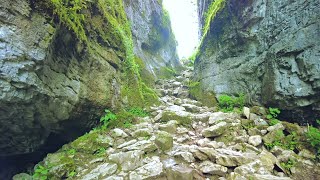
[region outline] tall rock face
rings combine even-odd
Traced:
[[[199,28],[199,32],[200,34],[198,35],[202,36],[204,24],[205,24],[205,19],[206,13],[211,4],[214,0],[197,0],[198,8],[198,16]]]
[[[225,0],[224,5],[210,21],[210,28],[203,38],[200,48],[200,53],[195,62],[195,79],[200,81],[203,89],[209,91],[213,91],[218,96],[222,94],[226,94],[235,95],[243,92],[247,97],[247,103],[275,107],[279,107],[282,111],[282,118],[295,121],[302,123],[313,122],[320,117],[320,22],[319,14],[320,4],[317,0],[306,1],[302,0],[293,1],[287,0],[275,1],[259,0],[255,1],[247,0]],[[199,8],[211,1],[205,0],[198,0]],[[199,13],[204,15],[200,18],[205,19],[204,13]]]
[[[67,141],[78,136],[93,125],[106,107],[114,108],[120,105],[120,73],[119,69],[123,60],[122,56],[121,47],[111,46],[105,44],[99,45],[95,39],[91,39],[92,43],[91,50],[85,49],[75,34],[64,25],[52,24],[40,10],[40,6],[38,2],[4,0],[0,4],[1,13],[0,18],[0,122],[0,156],[4,156],[20,154],[31,153],[37,150],[48,141]],[[91,16],[90,21],[95,17]],[[94,34],[99,37],[99,33]]]
[[[177,44],[173,33],[171,28],[171,24],[170,20],[169,15],[166,10],[163,9],[162,5],[162,1],[158,0],[124,0],[125,7],[128,19],[130,20],[132,29],[132,33],[134,42],[134,50],[135,54],[139,57],[145,62],[147,70],[151,73],[156,76],[162,73],[161,70],[162,67],[169,67],[175,69],[179,69],[181,65],[177,55],[176,48]]]
[[[66,4],[62,1],[18,0],[2,0],[0,4],[0,131],[0,158],[4,157],[43,151],[54,145],[56,149],[58,143],[62,144],[77,137],[95,125],[106,108],[115,110],[127,103],[129,95],[123,94],[124,89],[138,91],[137,99],[144,95],[140,88],[146,88],[138,77],[134,58],[131,31],[122,0],[102,0],[84,1]],[[158,52],[147,56],[152,59],[141,63],[151,67],[164,66],[175,67],[178,63],[175,54],[175,42],[169,41],[165,45],[161,44]],[[144,7],[156,17],[163,19],[161,5],[147,1],[149,5],[156,4],[155,8]],[[140,31],[140,36],[134,37],[135,40],[143,38],[145,42],[158,43],[151,40],[152,36],[143,37]],[[125,6],[135,12],[140,11],[134,2]],[[145,21],[144,28],[152,29],[156,25]],[[136,22],[131,22],[134,33],[138,28]],[[172,48],[170,52],[165,52],[165,48]],[[138,56],[140,51],[136,49]]]

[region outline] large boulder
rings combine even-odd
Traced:
[[[320,117],[320,64],[319,57],[320,41],[318,41],[320,21],[318,17],[319,2],[315,0],[309,1],[298,0],[293,2],[289,0],[285,0],[268,2],[264,0],[251,1],[225,0],[219,12],[212,18],[207,32],[203,32],[204,36],[195,63],[195,80],[199,80],[203,90],[213,92],[218,96],[222,94],[236,95],[243,92],[247,98],[247,102],[254,105],[275,106],[281,108],[282,112],[280,117],[302,123],[313,122]],[[201,23],[200,29],[205,29],[205,20],[206,11],[213,0],[198,0]]]

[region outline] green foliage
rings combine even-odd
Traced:
[[[204,23],[203,32],[202,41],[207,34],[208,30],[209,32],[211,22],[215,17],[218,11],[219,11],[224,8],[226,0],[214,0],[210,5],[205,15],[205,19]]]
[[[126,121],[125,122],[123,125],[124,128],[130,128],[134,125],[130,122]]]
[[[317,125],[320,126],[320,119],[319,119],[317,120],[316,121]]]
[[[277,118],[281,111],[277,108],[273,108],[269,107],[269,114],[267,115],[267,119],[269,119],[269,125],[272,126],[278,124],[280,122]]]
[[[247,123],[243,123],[242,126],[245,130],[248,130],[254,128],[255,126],[254,122],[251,121]]]
[[[267,148],[267,149],[271,150],[274,146],[278,146],[282,147],[282,143],[281,141],[285,135],[284,134],[282,130],[277,130],[275,134],[275,136],[273,142],[269,143],[265,143],[265,145]]]
[[[132,107],[134,108],[130,108],[129,111],[132,115],[139,117],[144,117],[148,116],[148,113],[141,108],[137,107]]]
[[[144,117],[148,116],[148,113],[141,108],[139,107],[133,107],[126,110],[124,110],[124,109],[115,114],[109,110],[105,110],[105,115],[103,115],[100,119],[100,121],[102,124],[100,128],[101,130],[105,130],[113,128],[118,127],[130,128],[136,117]],[[97,131],[99,128],[95,128],[94,130]]]
[[[74,170],[70,172],[68,172],[68,177],[71,178],[75,176],[76,175],[76,171]]]
[[[106,151],[107,150],[103,147],[102,147],[97,150],[96,151],[94,154],[98,156],[102,156],[105,155]]]
[[[292,133],[288,135],[284,138],[282,142],[283,144],[280,146],[286,149],[292,150],[296,149],[297,146],[299,142],[299,140],[296,132],[292,132]]]
[[[85,41],[87,41],[87,38],[84,27],[85,16],[81,11],[85,10],[87,7],[87,0],[51,0],[51,2],[54,8],[54,13],[57,14],[61,22],[65,24],[68,28],[74,32],[80,40]]]
[[[271,150],[273,147],[278,146],[285,149],[292,150],[296,149],[299,142],[299,140],[296,132],[293,132],[287,136],[285,136],[282,130],[277,130],[274,139],[272,143],[264,143],[267,148],[267,149]]]
[[[38,165],[35,170],[33,176],[34,179],[37,180],[46,180],[48,179],[48,175],[49,169],[41,165]]]
[[[309,144],[313,147],[314,147],[317,152],[318,155],[317,156],[320,160],[320,130],[317,128],[311,126],[307,128],[309,129],[308,130],[306,134],[307,140]]]
[[[66,152],[70,155],[74,155],[76,152],[76,150],[72,148],[73,149],[70,149]]]
[[[239,94],[239,96],[237,97],[232,97],[227,95],[223,95],[219,96],[218,100],[218,104],[221,111],[225,112],[229,112],[233,111],[235,107],[243,108],[245,102],[245,98],[244,94]]]
[[[295,166],[297,162],[295,160],[291,159],[290,159],[286,162],[282,162],[280,163],[281,167],[285,169],[286,171],[290,171],[291,168]]]
[[[105,110],[105,115],[100,118],[100,122],[103,123],[102,128],[104,129],[108,128],[109,124],[117,120],[117,116],[109,110]]]

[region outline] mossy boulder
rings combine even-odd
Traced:
[[[171,111],[164,111],[162,115],[161,122],[167,122],[171,120],[174,120],[178,122],[178,124],[189,126],[190,126],[191,122],[192,122],[192,118],[190,114],[184,111],[175,112]]]
[[[173,146],[173,137],[172,135],[168,133],[163,131],[159,131],[156,135],[155,143],[162,151],[166,151],[171,149]]]
[[[103,131],[97,130],[98,131],[93,131],[80,137],[71,143],[70,144],[70,148],[72,148],[76,150],[77,152],[81,152],[91,154],[95,153],[98,149],[103,148],[107,148],[113,145],[114,140],[109,136],[106,135]]]
[[[271,144],[275,142],[275,141],[279,141],[285,137],[285,136],[282,130],[278,130],[270,132],[263,137],[263,142],[266,144]]]
[[[229,126],[228,125],[226,122],[222,121],[223,122],[218,123],[215,125],[205,129],[201,132],[204,137],[216,137],[222,135]]]

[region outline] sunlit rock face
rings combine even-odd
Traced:
[[[177,46],[174,35],[171,28],[170,21],[168,14],[162,9],[161,1],[155,0],[124,0],[125,7],[127,16],[131,23],[134,43],[134,50],[137,56],[139,56],[145,63],[148,70],[155,75],[159,74],[160,69],[165,66],[175,68],[180,68],[181,65],[178,58],[176,50],[176,46]]]
[[[233,94],[244,93],[247,97],[248,104],[260,104],[268,106],[276,106],[283,110],[282,116],[287,120],[293,120],[302,123],[312,122],[320,116],[320,55],[319,51],[320,47],[319,35],[320,23],[318,16],[320,6],[317,0],[307,1],[300,0],[295,2],[289,0],[275,1],[257,0],[259,1],[247,1],[227,0],[223,9],[217,13],[216,17],[211,22],[209,31],[207,35],[203,40],[200,50],[201,52],[195,63],[195,79],[200,80],[204,89],[214,91],[218,97],[221,94]],[[206,0],[200,0],[198,3],[203,27],[204,11],[211,2]]]

